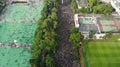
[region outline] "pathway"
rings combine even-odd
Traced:
[[[61,3],[58,9],[58,13],[59,23],[59,27],[57,31],[57,32],[59,36],[58,48],[55,54],[55,60],[58,65],[55,67],[76,67],[75,61],[73,53],[73,46],[69,41],[70,30],[73,25],[74,25],[74,21],[73,17],[74,13],[73,15],[70,5],[70,2],[71,4],[70,0],[63,0],[63,4],[62,5],[62,0],[61,1]]]
[[[83,50],[82,51],[83,45],[81,45],[80,48],[80,55],[81,59],[80,57],[81,61],[81,67],[86,67],[84,65],[84,61]]]
[[[22,45],[15,43],[17,44],[13,43],[15,44],[11,44],[7,45],[9,44],[4,44],[0,43],[0,47],[9,48],[30,48],[32,46],[27,44],[26,45]]]

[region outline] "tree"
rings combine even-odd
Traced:
[[[91,30],[89,33],[89,38],[93,38],[93,37],[96,32],[95,30]]]
[[[50,16],[52,20],[57,20],[58,19],[57,14],[56,12],[52,12]]]
[[[104,15],[108,16],[112,15],[111,14],[114,10],[112,6],[108,4],[107,3],[104,11]],[[107,7],[107,8],[106,9],[106,7]]]
[[[71,5],[72,10],[75,14],[78,10],[78,7],[76,1],[77,0],[72,0]]]
[[[74,44],[79,43],[82,39],[83,41],[83,35],[82,35],[79,33],[72,33],[70,36],[70,42],[73,42]]]
[[[71,29],[71,33],[78,33],[78,31],[79,33],[78,28],[72,27]]]
[[[53,56],[53,52],[56,50],[58,37],[56,31],[57,26],[58,28],[58,18],[57,14],[58,0],[44,0],[44,6],[42,12],[42,16],[38,21],[38,26],[35,32],[33,45],[32,45],[31,49],[32,55],[32,60],[30,60],[31,64],[32,67],[55,67],[54,59]]]
[[[59,26],[57,21],[53,21],[53,27],[55,31],[58,27]]]
[[[43,22],[41,27],[44,29],[44,33],[46,31],[51,31],[53,28],[53,23],[51,18],[48,18],[43,21],[45,22]]]
[[[53,12],[57,12],[57,8],[54,7],[54,9],[53,7],[51,11]]]
[[[110,37],[112,35],[112,31],[110,31],[106,33],[106,37]]]
[[[79,32],[77,28],[73,27],[71,30],[71,35],[70,33],[69,41],[73,43],[74,47],[74,54],[75,58],[78,63],[80,62],[80,56],[79,52],[80,44],[79,43],[83,40],[84,36],[80,33]]]
[[[87,13],[87,8],[83,7],[80,9],[80,12],[85,13]]]
[[[99,3],[99,0],[88,0],[88,4],[92,9],[95,5],[96,7]]]
[[[79,32],[77,28],[73,27],[71,30],[71,32],[70,36],[69,41],[75,44],[78,44],[76,43],[80,44],[78,43],[83,40],[84,36],[80,33]]]
[[[54,59],[48,55],[47,55],[45,59],[46,59],[45,62],[46,62],[46,66],[44,67],[55,67]]]
[[[48,15],[49,14],[49,10],[48,10],[49,7],[48,6],[46,2],[44,7],[43,10],[41,12],[42,17],[47,18]],[[47,1],[46,1],[47,2]]]

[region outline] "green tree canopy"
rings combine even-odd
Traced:
[[[99,3],[99,0],[88,0],[88,4],[92,9],[95,5],[96,7]]]

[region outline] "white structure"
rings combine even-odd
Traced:
[[[120,16],[120,0],[111,0],[111,4],[112,6]]]
[[[63,4],[63,0],[62,0],[62,4]]]
[[[74,20],[76,29],[77,28],[79,28],[78,16],[78,14],[74,14]]]
[[[107,34],[101,34],[103,33],[99,34],[96,34],[94,35],[95,39],[103,39],[103,37]]]
[[[116,11],[120,16],[120,0],[99,0],[102,2],[111,3],[112,6]]]
[[[14,40],[14,43],[17,43],[17,40]]]
[[[110,0],[99,0],[102,2],[110,3],[112,1]]]
[[[88,0],[76,0],[76,1],[78,5],[78,9],[82,8],[83,7],[87,8],[88,2]]]
[[[24,2],[28,3],[30,1],[28,0],[11,0],[11,2]]]

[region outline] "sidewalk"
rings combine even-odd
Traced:
[[[81,45],[80,48],[80,55],[81,63],[81,67],[85,67],[84,64],[84,58],[82,49],[83,45]]]

